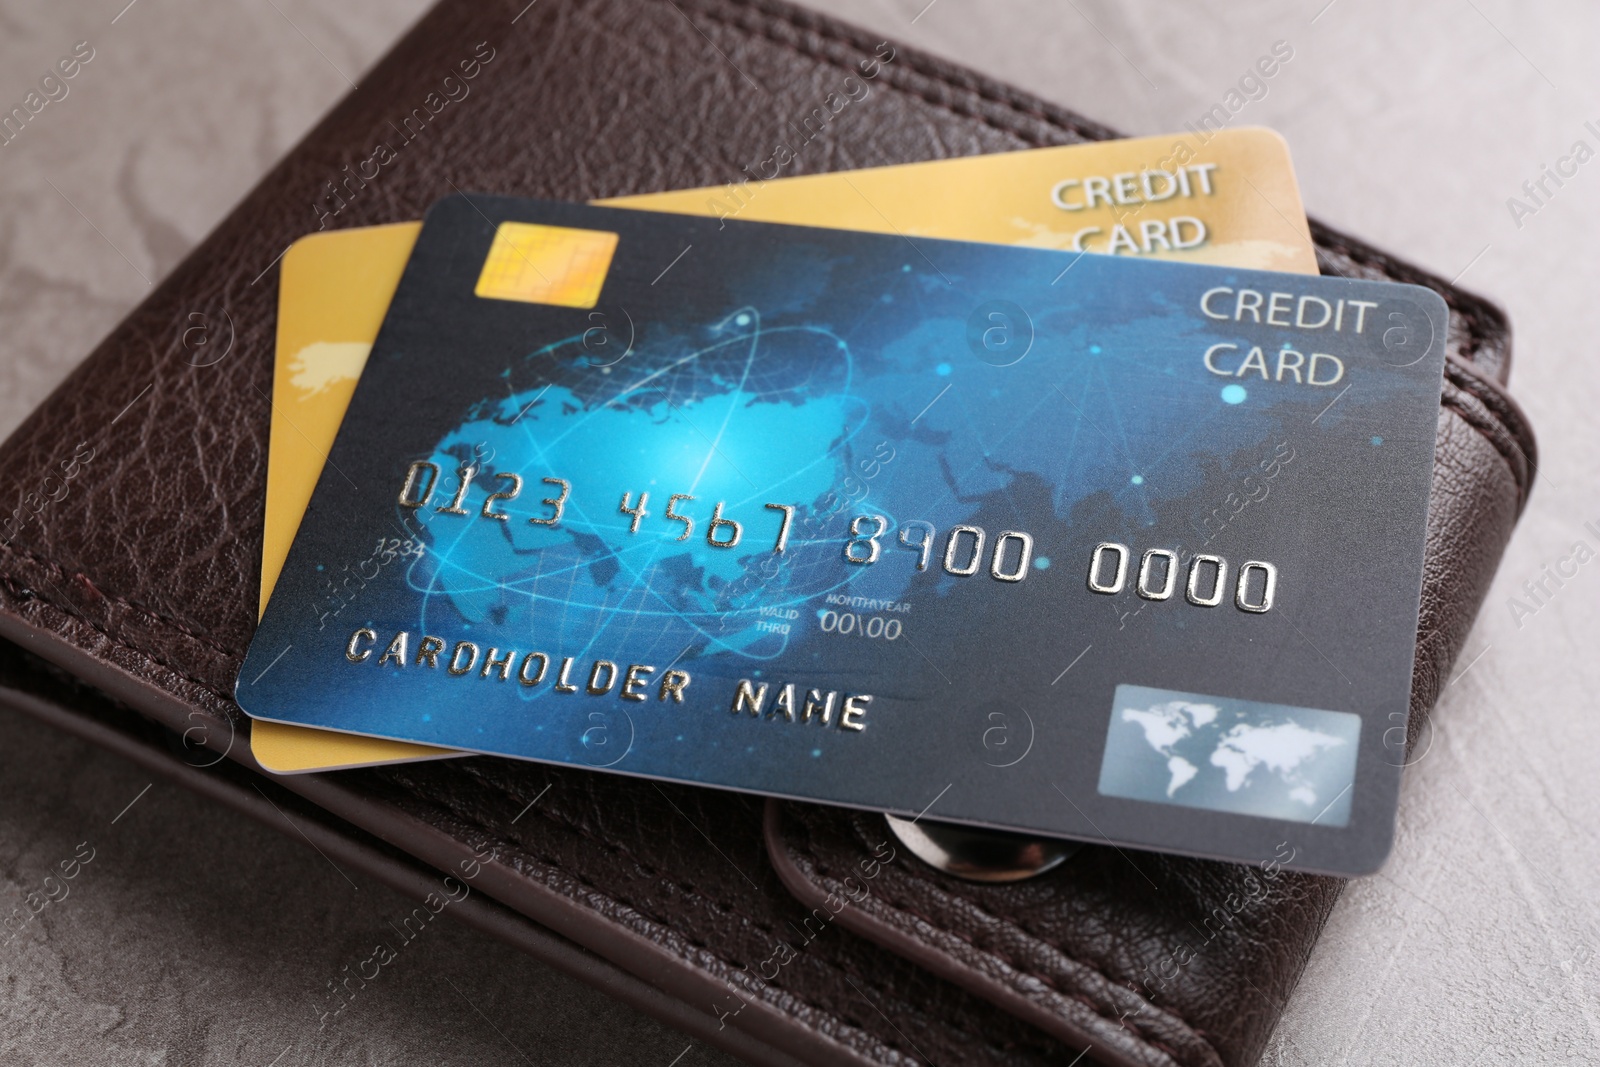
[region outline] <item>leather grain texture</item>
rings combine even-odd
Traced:
[[[276,256],[307,230],[409,220],[455,188],[576,200],[738,180],[790,143],[784,175],[1105,138],[1112,131],[945,64],[896,48],[858,99],[807,140],[800,125],[880,44],[816,16],[767,2],[578,0],[483,4],[444,0],[0,448],[0,635],[178,733],[189,731],[248,767],[245,720],[229,696],[255,619],[273,347]],[[701,1035],[751,1059],[819,1063],[1069,1064],[1082,1048],[1105,1064],[1253,1064],[1342,886],[1336,880],[1089,847],[1047,879],[1001,888],[956,882],[895,853],[876,820],[815,807],[483,758],[286,779],[278,783],[338,825],[440,869],[487,850],[482,887],[531,930],[542,926],[635,982],[693,1007]],[[1418,282],[1440,290],[1452,307],[1411,721],[1415,737],[1459,650],[1529,490],[1536,456],[1530,428],[1502,388],[1509,361],[1509,331],[1494,307],[1343,235],[1313,226],[1324,271]],[[184,338],[199,320],[216,332],[202,361]],[[57,702],[87,715],[100,698],[73,689]]]

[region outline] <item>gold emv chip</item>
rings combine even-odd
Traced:
[[[595,307],[618,242],[617,233],[503,221],[498,227],[474,291],[478,297],[581,308]]]

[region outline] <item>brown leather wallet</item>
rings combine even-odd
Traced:
[[[294,813],[324,851],[420,896],[438,874],[477,859],[479,888],[463,917],[713,1044],[761,1063],[1067,1063],[1082,1050],[1104,1064],[1242,1065],[1256,1062],[1343,883],[1335,879],[1090,846],[1044,876],[1007,885],[969,883],[931,869],[896,846],[881,817],[484,757],[272,780],[249,759],[246,720],[229,696],[255,621],[274,339],[276,256],[305,231],[412,219],[454,188],[577,200],[738,180],[865,59],[883,56],[878,39],[768,0],[443,2],[426,17],[10,438],[0,456],[0,631],[0,694],[9,703],[166,771],[205,794],[259,814],[262,795]],[[1431,286],[1452,308],[1409,730],[1415,735],[1470,627],[1529,489],[1535,445],[1526,421],[1504,390],[1510,347],[1505,317],[1488,303],[1321,225],[1312,225],[1324,271]],[[1106,138],[1110,130],[970,73],[891,45],[868,96],[794,155],[791,174]],[[199,322],[214,332],[203,359],[185,336]],[[471,82],[444,81],[477,62]]]

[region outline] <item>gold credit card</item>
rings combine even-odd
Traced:
[[[1190,134],[1112,141],[775,180],[754,176],[729,185],[612,199],[606,205],[715,217],[1082,251],[1307,274],[1317,273],[1314,249],[1285,142],[1273,131],[1247,128],[1219,132],[1203,142]],[[293,245],[282,261],[260,604],[264,611],[419,230],[419,222],[312,234]],[[279,773],[308,772],[450,756],[453,750],[260,721],[252,727],[252,750],[263,767]],[[331,620],[359,598],[363,571],[377,572],[385,552],[403,553],[405,545],[378,544],[371,558],[328,576],[314,609]]]

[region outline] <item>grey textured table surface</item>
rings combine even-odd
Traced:
[[[833,14],[975,67],[1137,134],[1177,128],[1216,106],[1275,41],[1288,41],[1295,55],[1231,120],[1277,127],[1291,142],[1309,211],[1493,297],[1512,313],[1516,339],[1515,391],[1539,429],[1545,462],[1530,508],[1439,709],[1430,747],[1405,780],[1397,850],[1385,870],[1346,892],[1268,1051],[1266,1064],[1589,1063],[1600,1048],[1596,914],[1600,914],[1600,728],[1589,703],[1599,678],[1600,558],[1534,599],[1523,589],[1583,543],[1600,551],[1600,499],[1592,466],[1600,444],[1600,372],[1594,364],[1600,313],[1600,137],[1600,11],[1576,0],[1533,7],[1504,0],[1207,4],[816,0]],[[7,713],[0,715],[0,914],[7,914],[85,840],[95,851],[70,893],[0,949],[0,1060],[32,1064],[632,1063],[689,1066],[730,1061],[455,923],[439,924],[327,1031],[316,1027],[326,985],[410,905],[378,885],[353,883],[301,843],[157,784],[129,765]],[[421,12],[422,0],[208,4],[192,0],[111,0],[51,6],[0,1],[0,101],[8,111],[75,42],[89,40],[95,58],[0,154],[0,435],[10,430]],[[1533,200],[1523,187],[1586,141],[1585,164]]]

